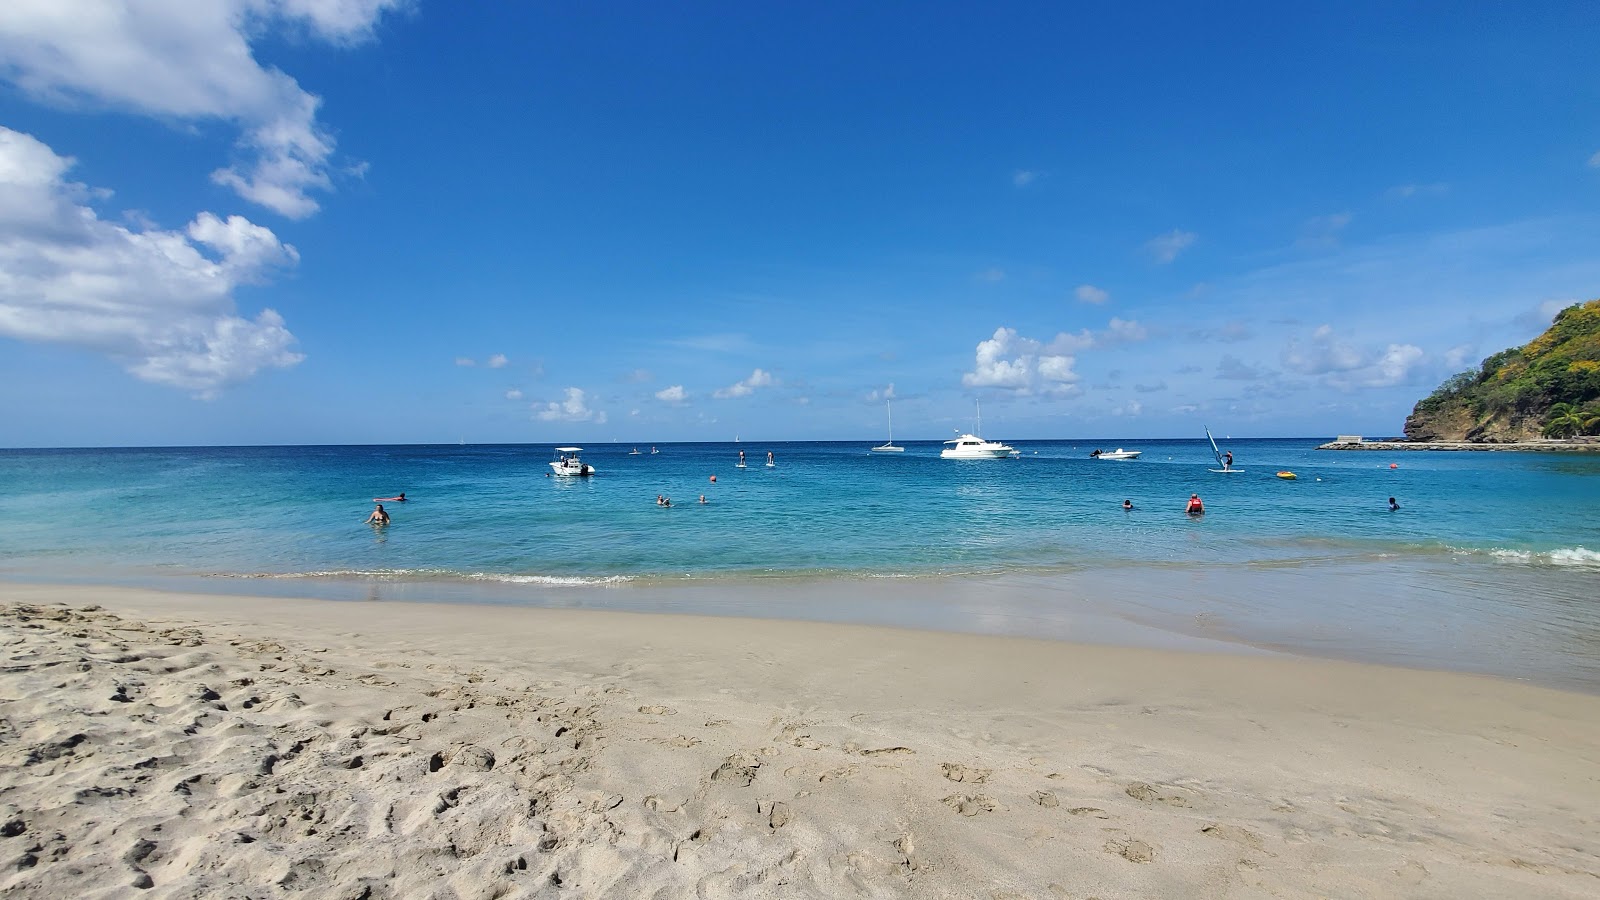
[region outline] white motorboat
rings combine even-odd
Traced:
[[[952,459],[983,459],[1006,458],[1021,455],[1015,448],[1001,442],[986,440],[970,432],[955,439],[944,442],[945,447],[940,454],[941,458]],[[977,430],[981,432],[981,403],[977,407]]]
[[[889,406],[889,401],[886,400],[886,408],[888,412],[888,428],[889,440],[883,445],[875,446],[871,448],[871,452],[904,452],[905,448],[901,446],[894,445],[892,437],[892,407]]]
[[[1014,448],[1001,442],[987,440],[972,434],[963,434],[959,438],[944,442],[945,447],[940,454],[941,458],[952,459],[991,459],[1009,457],[1018,452]]]
[[[1134,450],[1126,450],[1119,448],[1114,451],[1093,451],[1090,456],[1098,459],[1129,460],[1136,459],[1141,455],[1142,451]]]
[[[557,458],[549,463],[555,475],[562,476],[591,476],[595,474],[595,469],[591,466],[582,462],[577,454],[581,452],[582,448],[576,447],[556,447]]]

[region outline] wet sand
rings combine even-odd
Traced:
[[[1600,698],[1479,676],[1286,657],[1129,648],[820,623],[565,610],[186,595],[120,588],[0,585],[5,658],[0,687],[0,892],[25,897],[216,896],[397,897],[1592,897],[1600,887]]]

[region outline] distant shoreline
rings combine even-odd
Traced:
[[[1318,450],[1434,451],[1511,451],[1534,452],[1600,452],[1600,438],[1581,438],[1495,443],[1456,441],[1334,441],[1319,445]]]

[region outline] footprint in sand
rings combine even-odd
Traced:
[[[1036,791],[1031,796],[1035,803],[1043,807],[1052,808],[1059,807],[1059,801],[1053,793],[1048,791]]]
[[[994,812],[997,808],[996,804],[991,799],[981,795],[972,796],[955,794],[947,797],[940,801],[963,816],[971,817],[983,813]]]
[[[943,775],[946,779],[960,783],[978,784],[985,783],[992,774],[992,770],[966,766],[954,763],[943,763],[941,767]]]
[[[1138,839],[1116,839],[1108,842],[1103,848],[1106,852],[1121,856],[1131,862],[1138,863],[1150,863],[1154,858],[1153,847]]]
[[[639,707],[638,711],[643,714],[661,716],[669,716],[676,715],[677,711],[671,707],[656,705]]]
[[[1143,782],[1135,782],[1125,787],[1125,793],[1132,798],[1146,802],[1159,802],[1176,807],[1187,808],[1191,806],[1190,800],[1168,788],[1159,788]]]

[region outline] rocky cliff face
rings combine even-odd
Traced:
[[[1487,443],[1505,443],[1540,439],[1540,418],[1510,414],[1491,414],[1478,418],[1463,404],[1430,411],[1421,410],[1420,405],[1405,421],[1404,432],[1407,439],[1413,441],[1463,441]]]

